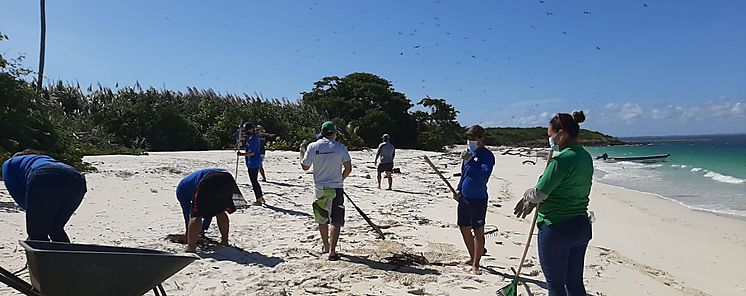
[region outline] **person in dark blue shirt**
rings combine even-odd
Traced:
[[[12,157],[4,162],[2,166],[2,173],[6,188],[16,202],[26,213],[26,227],[29,240],[34,240],[60,242],[70,242],[70,238],[63,228],[80,205],[87,190],[85,177],[79,171],[72,167],[34,150],[27,149],[17,153]]]
[[[249,122],[243,124],[243,134],[247,137],[245,147],[245,152],[237,151],[238,156],[245,156],[247,166],[250,179],[252,185],[252,189],[255,195],[256,201],[253,205],[261,205],[265,204],[265,200],[263,198],[263,193],[258,179],[259,171],[262,166],[263,157],[261,156],[262,149],[258,130]]]
[[[460,180],[457,187],[458,213],[457,223],[459,227],[465,244],[471,257],[467,263],[472,266],[471,273],[480,275],[479,263],[484,251],[484,229],[488,198],[487,185],[495,163],[495,158],[491,151],[485,147],[484,130],[480,125],[473,125],[466,132],[468,151],[463,156],[463,161]]]
[[[229,222],[227,213],[233,213],[236,209],[233,200],[235,194],[241,194],[232,175],[223,169],[209,168],[193,172],[180,181],[176,189],[176,195],[182,209],[186,228],[185,237],[188,252],[195,252],[198,239],[200,234],[207,230],[210,224],[212,217],[216,217],[221,236],[221,244],[228,245]]]

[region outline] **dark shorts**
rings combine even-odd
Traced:
[[[458,212],[457,225],[460,227],[470,227],[474,229],[482,227],[485,225],[485,219],[487,208],[487,200],[478,200],[461,198],[458,205]]]
[[[192,201],[190,215],[192,217],[212,217],[223,212],[233,213],[236,209],[233,199],[233,193],[237,188],[232,176],[226,172],[215,172],[207,175],[200,184]],[[226,181],[218,184],[223,186],[212,186],[208,187],[207,179],[218,175]]]
[[[342,227],[344,224],[345,209],[344,204],[344,192],[342,188],[316,187],[315,189],[316,195],[316,199],[313,204],[313,209],[315,221],[320,224],[330,224]]]
[[[394,164],[392,163],[382,163],[378,165],[377,170],[379,173],[382,172],[392,172],[393,170]]]

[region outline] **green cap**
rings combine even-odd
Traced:
[[[322,132],[327,133],[334,133],[337,131],[336,126],[332,121],[327,121],[322,124],[322,129],[321,127]]]

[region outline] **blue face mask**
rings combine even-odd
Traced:
[[[470,152],[475,153],[478,148],[478,141],[468,140],[467,141],[467,145]]]
[[[548,140],[549,142],[549,146],[550,146],[552,150],[558,152],[559,150],[559,146],[554,142],[553,138],[554,136],[550,136]],[[557,134],[554,135],[556,136]]]

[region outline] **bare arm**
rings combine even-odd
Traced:
[[[221,244],[227,246],[229,243],[229,220],[227,215],[225,211],[223,211],[223,212],[217,215],[216,215],[218,227],[221,234]]]
[[[343,173],[343,179],[346,179],[350,174],[352,170],[352,168],[351,161],[346,161],[342,163],[344,168]]]

